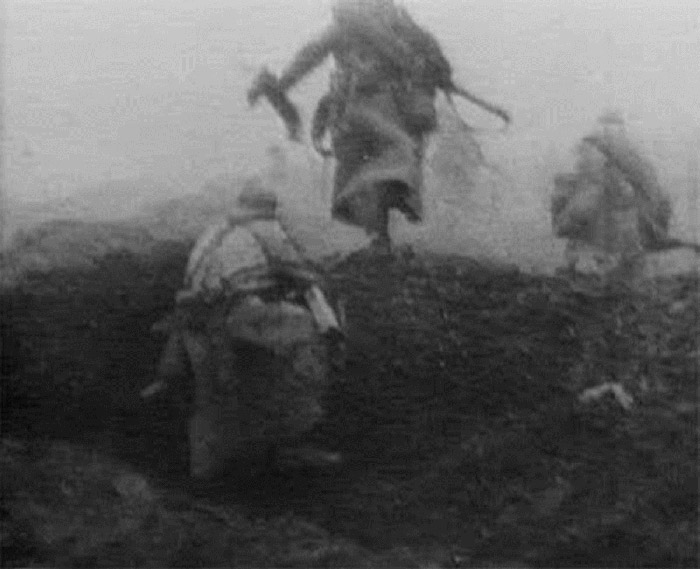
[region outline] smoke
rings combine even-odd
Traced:
[[[268,107],[247,108],[246,87],[262,64],[279,72],[300,45],[322,29],[330,19],[329,1],[301,0],[174,2],[60,0],[49,4],[35,0],[9,0],[6,25],[4,178],[13,227],[60,214],[128,215],[144,203],[199,192],[209,179],[243,178],[266,168],[268,147],[278,143],[288,154],[289,181],[284,190],[286,204],[297,209],[328,212],[331,167],[314,156],[308,143],[300,146],[285,142],[283,125]],[[429,218],[426,228],[407,227],[399,219],[395,222],[400,238],[490,254],[497,249],[524,264],[541,264],[558,245],[550,237],[547,204],[553,174],[571,167],[571,149],[605,108],[620,108],[625,115],[634,139],[646,146],[677,206],[674,230],[685,236],[696,223],[690,217],[697,195],[692,193],[689,161],[699,151],[700,83],[697,6],[693,0],[624,2],[499,2],[404,0],[416,18],[439,38],[454,67],[457,80],[478,94],[505,107],[513,114],[514,124],[507,133],[495,132],[500,125],[470,105],[459,103],[459,113],[483,131],[477,136],[486,158],[497,170],[458,168],[475,150],[447,128],[431,142],[432,155],[426,171]],[[327,85],[327,67],[313,74],[291,94],[307,125],[315,104]]]

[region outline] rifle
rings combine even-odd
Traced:
[[[655,252],[675,249],[686,248],[691,250],[700,255],[700,244],[675,238],[668,238],[647,246],[647,250]]]
[[[452,94],[458,95],[488,112],[497,116],[503,120],[506,125],[511,124],[511,118],[509,113],[505,110],[475,95],[465,88],[454,83],[451,81],[444,91],[450,105],[454,108],[454,103],[452,98]]]

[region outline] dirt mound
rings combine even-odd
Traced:
[[[3,338],[15,338],[11,360],[3,363],[3,436],[3,469],[9,468],[4,515],[13,540],[4,556],[10,563],[92,563],[170,565],[180,556],[190,565],[272,565],[467,566],[498,562],[540,565],[696,565],[698,552],[697,469],[698,278],[681,277],[644,292],[596,282],[537,277],[464,259],[401,255],[389,261],[358,252],[331,270],[333,287],[346,298],[350,334],[348,373],[328,399],[328,416],[307,442],[342,451],[344,466],[334,471],[292,469],[253,477],[239,471],[214,484],[193,484],[186,476],[183,410],[167,400],[147,407],[138,400],[138,389],[149,383],[163,340],[150,332],[151,325],[169,309],[188,255],[187,239],[163,241],[150,231],[111,225],[82,235],[117,235],[85,244],[85,260],[18,271],[2,290]],[[580,391],[607,381],[620,382],[635,400],[627,412],[612,399],[580,404]],[[161,496],[128,512],[117,482],[125,476]],[[15,260],[46,247],[29,245]],[[39,241],[51,244],[57,226]]]
[[[298,566],[361,565],[367,553],[343,540],[331,538],[322,528],[290,517],[261,520],[250,519],[239,507],[215,505],[202,501],[195,503],[185,497],[165,492],[126,464],[77,445],[64,443],[29,444],[4,438],[0,450],[0,464],[3,470],[3,514],[2,546],[3,566],[46,564],[50,566],[93,567],[144,566],[159,567],[228,566]]]
[[[12,403],[6,407],[3,422],[13,422],[14,411],[31,416],[32,409],[54,408],[70,416],[85,398],[94,402],[86,408],[98,415],[115,401],[129,401],[130,393],[151,373],[159,342],[149,332],[152,321],[171,307],[174,293],[181,280],[190,245],[187,241],[158,241],[144,227],[125,223],[85,223],[62,221],[47,224],[19,239],[14,249],[3,255],[2,309],[4,334],[14,338],[11,357],[3,359],[17,372],[3,379],[3,396]]]

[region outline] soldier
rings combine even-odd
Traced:
[[[639,272],[643,263],[643,251],[662,246],[667,239],[671,211],[669,198],[662,190],[653,167],[631,143],[627,137],[622,117],[617,112],[609,112],[600,117],[598,131],[584,138],[578,148],[579,155],[575,174],[561,175],[555,179],[555,193],[552,203],[552,218],[555,235],[569,239],[566,252],[569,269],[573,270],[587,254],[592,257],[598,271],[607,274],[616,269],[627,275]]]
[[[323,417],[321,399],[330,384],[333,359],[342,356],[342,336],[341,325],[323,293],[321,280],[286,234],[276,215],[277,197],[253,179],[238,197],[241,211],[207,230],[196,243],[188,262],[183,290],[177,293],[175,313],[155,327],[169,334],[159,366],[158,381],[144,390],[142,396],[149,397],[186,373],[188,367],[194,376],[194,410],[189,422],[190,472],[193,477],[210,478],[219,474],[231,458],[264,458],[273,449],[310,430]],[[316,455],[333,462],[337,456],[321,453]]]
[[[333,218],[364,228],[373,238],[379,251],[390,251],[389,212],[393,209],[400,210],[413,224],[422,221],[422,164],[426,137],[438,127],[434,102],[438,89],[448,94],[457,93],[508,121],[508,114],[453,84],[451,67],[434,37],[416,24],[405,9],[396,6],[392,0],[340,0],[333,7],[334,22],[317,39],[304,46],[279,78],[264,69],[256,79],[248,95],[251,105],[264,95],[286,121],[291,139],[299,140],[299,116],[294,107],[286,98],[286,92],[332,54],[337,67],[332,76],[330,92],[321,99],[312,123],[312,140],[317,151],[325,156],[334,155],[338,162],[334,183],[332,214]],[[328,132],[333,150],[323,149],[323,140]]]

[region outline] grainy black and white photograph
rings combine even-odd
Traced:
[[[698,567],[699,559],[698,496],[700,325],[700,1],[686,0],[6,0],[0,4],[0,469],[0,566],[5,567],[320,567],[373,568]]]

